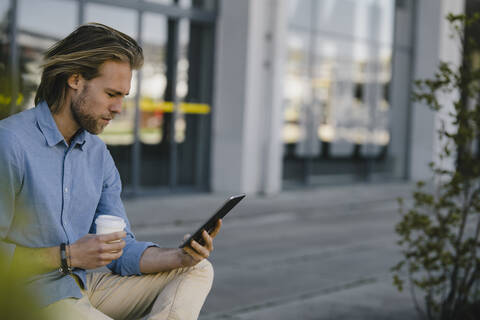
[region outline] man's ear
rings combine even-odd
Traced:
[[[79,74],[73,74],[69,76],[67,80],[67,83],[69,87],[75,90],[79,90],[83,84],[83,77]]]

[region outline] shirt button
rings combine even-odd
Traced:
[[[68,193],[68,187],[65,187],[64,190],[65,193]]]

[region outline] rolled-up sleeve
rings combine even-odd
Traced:
[[[14,253],[15,248],[15,244],[9,243],[7,237],[11,225],[14,217],[16,196],[20,191],[22,187],[23,176],[22,169],[23,163],[21,151],[16,147],[17,143],[14,135],[8,131],[0,127],[0,208],[0,248],[8,266]]]
[[[120,196],[121,192],[121,182],[120,177],[109,151],[105,149],[104,165],[105,173],[101,197],[96,211],[95,218],[99,215],[104,214],[115,215],[124,219],[127,225],[125,230],[128,236],[124,239],[127,243],[123,251],[123,255],[118,259],[111,262],[107,267],[113,272],[124,276],[129,275],[140,275],[140,259],[146,248],[159,245],[152,242],[147,242],[137,241],[132,231]],[[93,223],[91,232],[96,233],[95,223]]]

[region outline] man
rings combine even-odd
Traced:
[[[68,319],[136,319],[149,314],[149,319],[196,319],[210,289],[214,271],[206,259],[213,249],[212,240],[220,229],[220,221],[211,235],[203,232],[204,246],[194,241],[183,249],[164,249],[151,242],[138,242],[132,233],[120,198],[121,186],[119,174],[104,143],[97,136],[121,110],[122,100],[129,93],[132,71],[141,67],[143,63],[142,50],[132,38],[112,28],[99,24],[87,24],[80,27],[46,52],[41,81],[35,99],[36,107],[0,121],[0,240],[13,251],[12,266],[34,266],[35,273],[29,280],[29,286],[38,292],[45,313],[49,318]],[[96,236],[95,219],[102,214],[116,215],[128,222],[125,231]],[[113,273],[85,272],[106,265]]]

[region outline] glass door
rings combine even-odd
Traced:
[[[390,138],[390,111],[389,92],[391,76],[394,1],[364,0],[353,1],[345,0],[332,1],[322,0],[298,0],[291,3],[289,29],[284,120],[284,180],[308,183],[330,183],[364,181],[379,173],[391,174],[391,162],[387,155]]]
[[[141,89],[139,131],[140,153],[140,188],[165,187],[176,189],[185,187],[206,189],[208,180],[208,153],[210,135],[209,130],[210,113],[211,71],[213,51],[213,29],[211,25],[199,23],[186,19],[169,18],[158,14],[144,13],[142,23],[142,42],[145,52],[145,64],[141,72]]]

